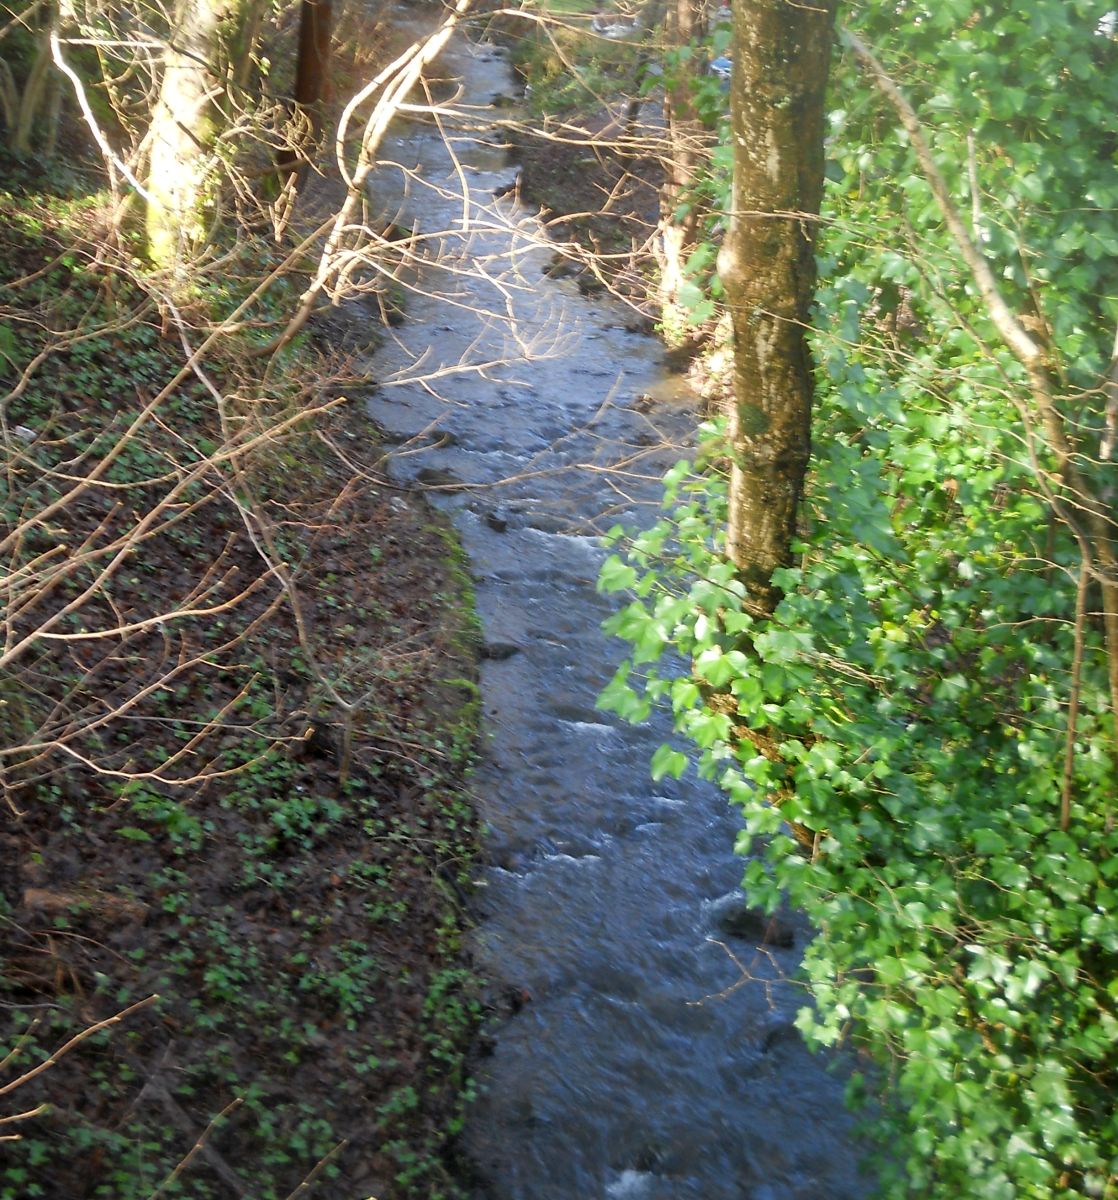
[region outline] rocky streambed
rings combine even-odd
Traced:
[[[621,658],[621,647],[599,633],[609,605],[594,590],[605,528],[651,521],[663,470],[683,454],[696,419],[695,401],[664,368],[664,351],[622,304],[581,293],[576,280],[550,278],[552,253],[533,213],[518,206],[510,163],[491,100],[513,87],[500,49],[460,38],[447,50],[442,69],[464,85],[453,118],[401,120],[385,142],[373,202],[421,238],[425,262],[408,284],[407,317],[371,365],[381,385],[369,409],[397,443],[392,466],[401,478],[425,485],[451,513],[469,555],[487,647],[482,679],[486,742],[475,784],[493,864],[484,881],[474,954],[513,1002],[478,1070],[482,1089],[464,1138],[483,1195],[498,1200],[852,1200],[868,1191],[842,1103],[842,1079],[804,1049],[791,1023],[805,996],[791,981],[804,931],[792,917],[773,926],[746,911],[737,890],[743,864],[731,854],[737,823],[718,791],[693,779],[652,784],[647,768],[651,752],[671,734],[667,719],[628,728],[597,712],[594,700]]]

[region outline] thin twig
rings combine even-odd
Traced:
[[[326,1166],[350,1144],[346,1138],[340,1142],[324,1156],[319,1161],[294,1191],[290,1193],[286,1200],[296,1200],[306,1194],[313,1185]],[[375,1197],[369,1197],[368,1200],[375,1200]]]
[[[209,1137],[221,1121],[243,1103],[243,1098],[237,1096],[209,1122],[190,1150],[176,1165],[168,1175],[149,1196],[148,1200],[155,1200],[182,1175],[192,1161],[204,1148]]]
[[[46,1060],[9,1083],[0,1087],[0,1096],[6,1095],[24,1085],[53,1066],[72,1049],[91,1036],[122,1021],[160,999],[158,993],[152,995],[87,1028],[72,1038],[57,1050]]]
[[[48,1110],[49,1106],[45,1101],[33,1109],[20,1113],[12,1114],[4,1116],[0,1116],[0,1125],[12,1123],[30,1119],[43,1114]],[[22,1135],[8,1135],[7,1140],[15,1140]]]

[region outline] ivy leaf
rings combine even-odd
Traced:
[[[658,782],[668,775],[677,779],[682,775],[688,764],[687,755],[665,744],[659,747],[653,755],[650,766],[653,781]]]
[[[606,559],[599,571],[598,588],[604,592],[615,592],[633,588],[637,581],[638,576],[635,568],[623,561],[619,555],[613,554]]]

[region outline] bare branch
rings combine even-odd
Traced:
[[[48,1070],[79,1044],[95,1034],[117,1024],[160,999],[159,994],[152,994],[144,999],[97,1023],[88,1027],[65,1043],[55,1051],[44,1061],[15,1079],[0,1087],[0,1097],[16,1090]]]
[[[148,1200],[157,1200],[184,1172],[196,1156],[208,1148],[207,1143],[210,1136],[222,1121],[243,1103],[243,1098],[236,1097],[211,1119],[190,1150],[175,1166],[167,1176],[150,1195]]]

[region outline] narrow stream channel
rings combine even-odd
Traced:
[[[404,323],[375,359],[372,414],[400,444],[392,465],[400,477],[427,484],[452,512],[472,565],[487,643],[482,685],[487,743],[475,783],[493,854],[475,948],[480,967],[520,996],[524,1005],[498,1031],[465,1141],[490,1200],[853,1200],[868,1192],[841,1100],[843,1082],[803,1048],[790,1024],[804,996],[786,977],[797,967],[797,947],[759,946],[723,933],[743,869],[732,853],[736,824],[720,793],[693,778],[653,786],[647,768],[652,751],[671,733],[668,720],[630,729],[595,711],[595,699],[623,652],[598,630],[610,607],[595,591],[601,532],[616,522],[649,523],[659,494],[656,477],[682,454],[696,418],[693,402],[664,371],[659,343],[627,328],[632,314],[612,301],[583,299],[573,284],[544,277],[549,254],[534,218],[511,198],[493,199],[516,175],[482,109],[513,86],[500,50],[459,39],[447,51],[442,70],[465,85],[458,106],[475,106],[477,118],[440,131],[432,121],[400,122],[384,145],[373,205],[426,234],[451,230],[431,243],[435,264],[421,274]]]

